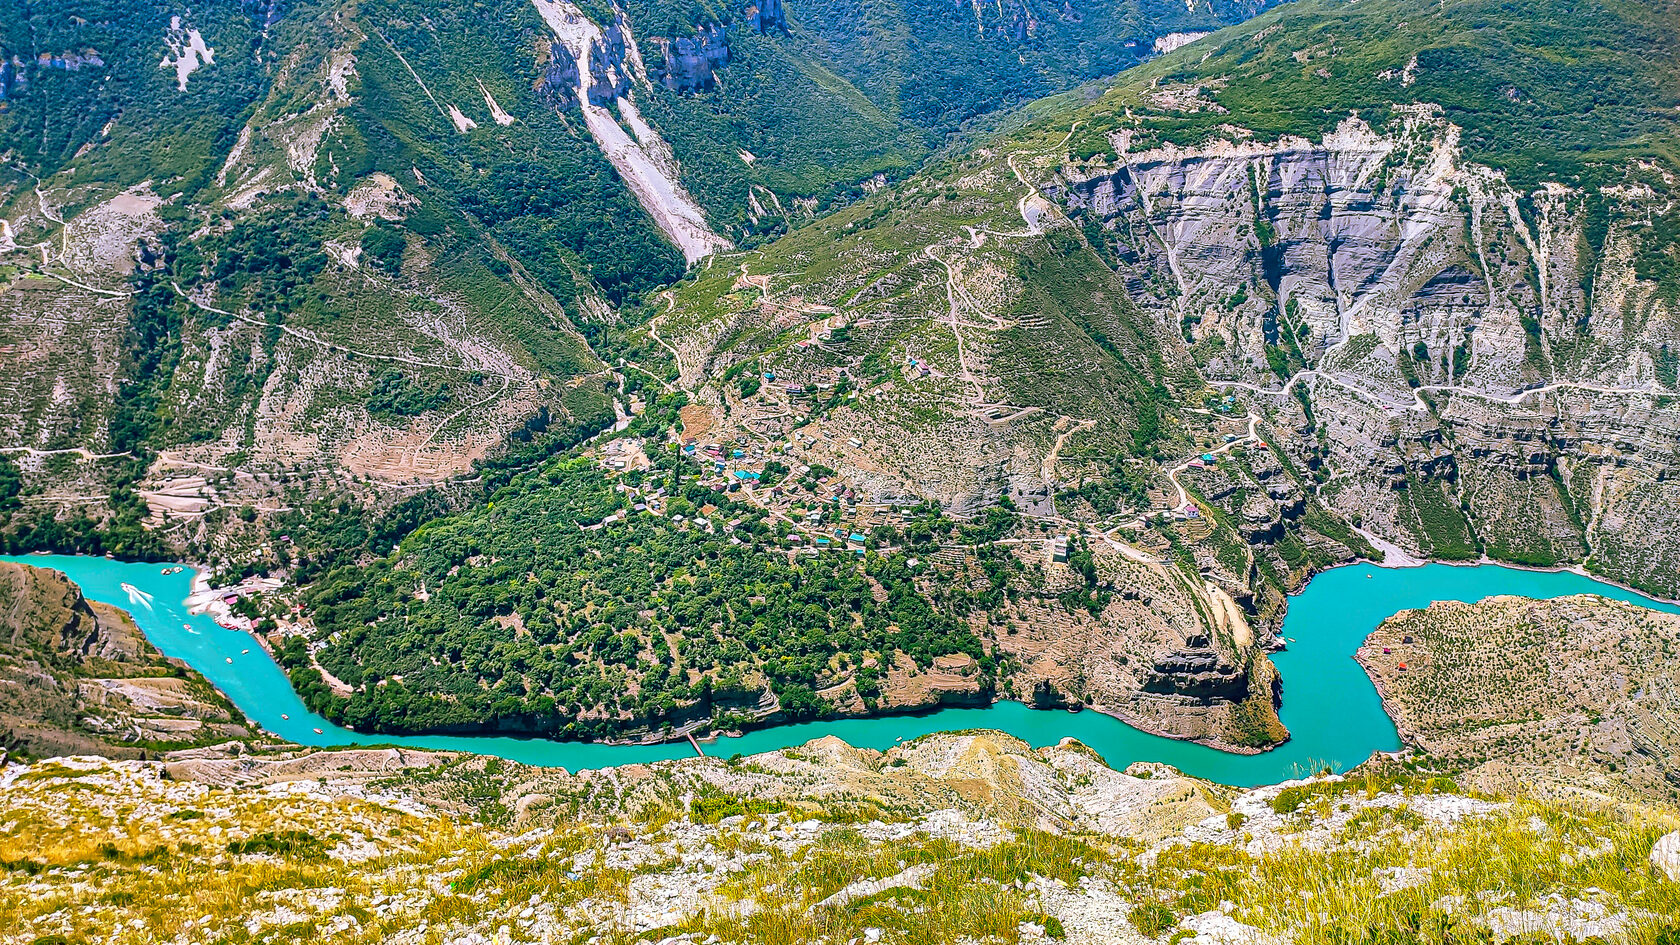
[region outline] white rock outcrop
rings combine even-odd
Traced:
[[[605,44],[601,27],[568,0],[532,0],[536,8],[564,48],[580,66],[576,94],[590,134],[645,209],[691,264],[711,253],[732,247],[729,241],[711,230],[700,208],[680,183],[677,165],[666,142],[653,127],[641,119],[629,94],[616,98],[623,125],[610,109],[590,102],[590,65],[598,47]],[[627,24],[622,29],[632,45]],[[638,81],[646,81],[637,68]]]
[[[1673,882],[1680,883],[1680,830],[1665,835],[1657,840],[1652,849],[1650,859],[1651,865]]]

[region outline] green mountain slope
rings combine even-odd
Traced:
[[[222,554],[253,564],[276,556],[243,510],[273,521],[289,510],[350,505],[376,511],[487,462],[515,467],[597,429],[610,415],[603,364],[592,349],[619,306],[679,277],[686,257],[776,231],[914,168],[963,120],[1130,63],[1153,51],[1153,36],[1236,21],[1264,4],[1246,1],[1192,9],[1167,3],[1107,5],[1042,17],[1025,7],[820,9],[740,8],[726,5],[401,2],[237,3],[178,13],[125,0],[78,0],[66,9],[16,5],[0,12],[0,136],[8,147],[0,198],[7,220],[0,342],[30,353],[0,387],[6,449],[85,450],[21,459],[25,479],[115,500],[68,509],[32,502],[8,527],[11,544],[158,554],[166,548],[203,553],[230,533]],[[926,89],[901,96],[915,63],[937,62],[975,82],[935,91],[951,108],[930,110]],[[1120,26],[1137,42],[1088,55],[1083,39]],[[306,533],[286,557],[313,557],[334,547],[293,522],[279,534]],[[421,506],[471,499],[471,488]]]
[[[1673,25],[1646,7],[1539,6],[1518,17],[1489,5],[1294,3],[1130,72],[1105,93],[1047,100],[1025,111],[1023,127],[742,261],[737,276],[714,271],[686,283],[652,325],[661,345],[673,348],[681,382],[722,403],[720,417],[787,411],[787,398],[715,381],[769,370],[797,386],[825,381],[838,369],[872,388],[842,412],[812,418],[821,462],[841,469],[864,459],[843,441],[868,442],[877,473],[908,493],[967,504],[1074,486],[1063,511],[1163,510],[1177,489],[1159,476],[1166,457],[1242,438],[1242,411],[1255,411],[1287,482],[1262,469],[1180,470],[1218,521],[1253,542],[1303,521],[1297,489],[1341,514],[1342,526],[1308,514],[1319,536],[1357,545],[1346,526],[1375,521],[1374,534],[1420,554],[1550,564],[1586,560],[1608,574],[1668,593],[1674,550],[1664,503],[1617,470],[1627,461],[1654,473],[1676,462],[1660,431],[1674,429],[1677,240],[1673,202],[1676,80],[1671,61],[1652,55]],[[1130,395],[1086,399],[1083,386],[1107,369],[1141,365],[1127,338],[1147,339],[1154,367]],[[991,472],[993,444],[1044,458],[1041,466]],[[1216,528],[1212,553],[1236,582],[1255,578]],[[1517,430],[1546,429],[1561,410],[1563,425],[1534,453]],[[1280,576],[1312,561],[1284,539]],[[1525,92],[1480,85],[1487,74],[1521,79]],[[1059,272],[1040,285],[1046,262],[1093,273],[1086,281]],[[1148,455],[1153,431],[1183,431]],[[1197,414],[1224,399],[1231,421]]]
[[[381,565],[389,579],[343,569],[313,596],[323,666],[357,690],[343,702],[312,686],[323,706],[357,724],[398,729],[478,726],[594,734],[737,722],[756,713],[884,710],[926,703],[925,686],[959,658],[984,657],[975,675],[938,699],[1010,694],[1045,702],[1086,701],[1143,726],[1224,744],[1265,745],[1279,737],[1265,647],[1275,645],[1286,596],[1317,569],[1376,552],[1588,566],[1627,582],[1670,593],[1676,544],[1663,480],[1676,463],[1670,349],[1677,312],[1644,260],[1663,257],[1665,65],[1649,66],[1653,90],[1603,106],[1644,113],[1655,131],[1614,151],[1580,145],[1541,189],[1502,166],[1541,139],[1523,97],[1445,96],[1452,72],[1423,85],[1431,48],[1485,48],[1491,67],[1536,74],[1526,95],[1537,100],[1647,48],[1610,46],[1560,73],[1522,64],[1559,59],[1572,9],[1543,7],[1552,47],[1519,47],[1492,25],[1513,17],[1431,10],[1404,3],[1294,4],[1128,73],[1107,91],[1038,102],[1008,131],[750,252],[718,255],[606,337],[626,357],[624,391],[652,401],[622,443],[514,481],[488,509],[424,528]],[[809,587],[852,585],[875,598],[841,616],[805,607]],[[1455,119],[1513,126],[1507,152],[1478,148]],[[1580,21],[1610,38],[1641,23],[1587,10]],[[855,532],[871,547],[861,566],[817,543],[841,545]],[[929,499],[972,523],[967,530],[923,519]],[[658,559],[597,575],[626,545]],[[1070,532],[1068,563],[1040,557],[1043,539]],[[1327,83],[1313,109],[1292,104],[1312,82]],[[931,602],[920,616],[898,607],[914,593]],[[1558,127],[1591,124],[1556,104]]]
[[[1543,182],[1598,179],[1591,170],[1651,158],[1673,167],[1680,159],[1680,66],[1669,53],[1680,40],[1680,8],[1668,0],[1656,2],[1530,3],[1518,15],[1506,4],[1473,0],[1443,4],[1404,0],[1377,4],[1308,0],[1221,33],[1218,41],[1162,60],[1118,87],[1101,108],[1077,138],[1075,149],[1105,147],[1101,137],[1121,104],[1148,108],[1142,92],[1151,83],[1217,83],[1205,95],[1219,106],[1145,121],[1154,138],[1140,138],[1134,148],[1155,140],[1194,144],[1214,135],[1222,124],[1234,122],[1264,140],[1292,134],[1316,139],[1354,111],[1376,126],[1384,123],[1396,106],[1430,103],[1463,132],[1463,145],[1473,159],[1504,170],[1518,189],[1531,189]]]

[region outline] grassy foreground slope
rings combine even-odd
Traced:
[[[1035,751],[1006,735],[935,735],[882,752],[855,750],[834,739],[738,760],[696,759],[573,775],[484,759],[392,751],[321,752],[290,759],[182,760],[164,764],[75,759],[7,768],[0,781],[7,816],[0,829],[0,922],[14,941],[347,942],[514,942],[941,943],[1294,942],[1304,944],[1594,941],[1667,945],[1680,933],[1680,866],[1662,852],[1680,839],[1673,811],[1588,798],[1570,803],[1464,792],[1448,779],[1393,764],[1247,791],[1223,789],[1144,763],[1116,773],[1075,742]]]

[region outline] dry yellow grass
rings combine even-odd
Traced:
[[[738,943],[883,941],[889,943],[1179,941],[1220,923],[1242,937],[1324,945],[1383,939],[1435,941],[1526,933],[1561,941],[1592,936],[1638,945],[1668,942],[1680,913],[1680,888],[1647,863],[1653,842],[1680,823],[1670,811],[1607,801],[1575,802],[1461,794],[1451,781],[1394,768],[1236,794],[1229,808],[1164,839],[1140,839],[1121,826],[1057,833],[1017,820],[1019,805],[943,799],[881,819],[857,820],[843,802],[835,823],[818,802],[795,806],[695,797],[680,779],[698,763],[662,765],[638,774],[635,807],[602,783],[582,806],[483,823],[445,796],[515,790],[520,771],[493,782],[471,761],[385,782],[309,781],[231,788],[163,779],[154,763],[71,760],[10,769],[0,781],[0,943],[495,942],[657,942],[676,935]],[[766,769],[793,759],[771,755],[757,760]],[[937,754],[923,745],[907,757]]]

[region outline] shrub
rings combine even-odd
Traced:
[[[318,860],[326,858],[326,843],[306,831],[286,830],[282,831],[267,831],[257,834],[246,840],[232,842],[227,845],[227,852],[234,855],[255,854],[270,854],[288,858],[307,860]]]
[[[368,264],[394,275],[400,272],[404,253],[406,249],[406,240],[401,233],[388,226],[382,224],[371,227],[363,237],[360,244],[364,258]]]
[[[1152,937],[1160,936],[1177,925],[1179,920],[1177,915],[1168,907],[1158,902],[1143,903],[1132,909],[1128,916],[1128,921],[1143,934]]]

